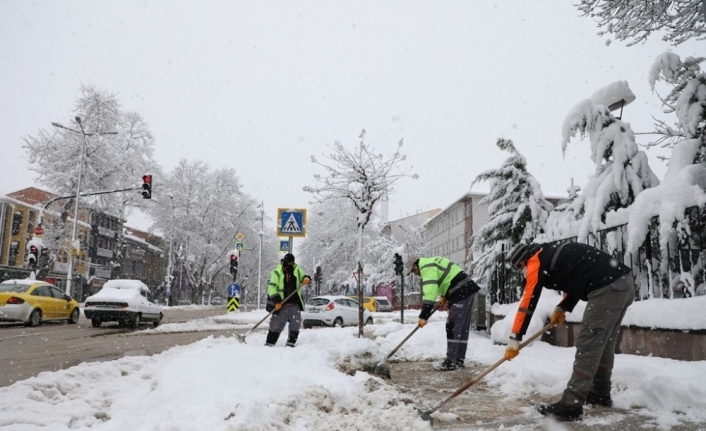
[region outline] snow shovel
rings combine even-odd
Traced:
[[[503,357],[487,368],[443,400],[436,403],[431,409],[423,411],[419,409],[419,413],[424,420],[429,421],[433,426],[433,419],[431,415],[433,413],[460,394],[465,391],[507,360],[504,355]],[[545,332],[551,329],[554,325],[550,322],[539,331],[518,345],[520,350],[541,336]]]
[[[368,365],[364,366],[364,371],[369,373],[376,374],[389,378],[391,378],[390,369],[387,364],[389,359],[421,326],[417,325],[388,355],[381,361],[375,365]],[[434,314],[441,305],[437,302],[432,309],[429,317]]]
[[[252,333],[255,329],[272,315],[277,310],[273,309],[262,319],[249,330],[249,331],[242,335],[237,333],[233,333],[239,341],[244,343],[247,336]],[[304,286],[309,284],[303,284],[299,286],[296,290],[290,293],[281,303],[283,304],[302,288]]]

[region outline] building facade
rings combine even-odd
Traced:
[[[78,250],[71,248],[70,239],[73,211],[69,211],[71,199],[62,199],[58,196],[37,188],[31,187],[14,192],[0,198],[0,258],[0,267],[7,268],[4,275],[0,272],[0,277],[26,278],[31,271],[27,262],[29,240],[38,241],[47,246],[60,250],[49,264],[51,264],[44,278],[61,288],[65,288],[66,280],[69,267],[68,263],[69,249],[77,260],[73,273],[80,275],[86,273],[87,240],[90,227],[87,222],[89,211],[84,208],[79,208],[76,235],[80,245]]]

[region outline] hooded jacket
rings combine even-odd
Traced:
[[[267,292],[269,299],[276,303],[281,302],[290,294],[292,290],[301,287],[303,279],[307,276],[301,268],[294,262],[292,274],[287,274],[280,263],[271,273],[271,276],[268,282],[268,287]],[[304,311],[304,303],[301,294],[301,290],[298,290],[296,294],[291,297],[287,302],[292,303],[296,302],[299,306],[300,310]],[[292,277],[294,280],[288,280],[288,277]]]
[[[631,272],[630,268],[619,262],[610,255],[594,247],[582,243],[568,242],[561,244],[541,244],[539,251],[532,255],[527,262],[526,267],[527,271],[525,275],[526,281],[524,290],[512,328],[512,338],[520,340],[526,332],[532,315],[536,307],[543,288],[565,292],[558,306],[567,312],[571,312],[580,300],[588,301],[590,293],[610,284],[619,278]]]

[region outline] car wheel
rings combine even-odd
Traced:
[[[366,321],[365,320],[365,325],[371,325],[373,324],[373,320],[372,317],[368,317]]]
[[[91,319],[92,326],[95,327],[100,327],[102,322],[99,318],[95,318],[95,317]]]
[[[137,314],[134,319],[130,322],[130,327],[133,329],[138,329],[140,325],[141,321],[141,317],[140,314]]]
[[[159,315],[157,319],[153,323],[153,327],[155,328],[159,326],[161,322],[162,316],[163,315]]]
[[[304,329],[311,329],[312,327],[312,325],[305,324],[303,325]]]
[[[75,324],[78,322],[79,318],[79,309],[77,308],[75,308],[71,313],[69,318],[68,321],[69,324]]]
[[[30,327],[34,327],[38,326],[41,322],[41,310],[37,309],[34,309],[30,315],[29,319],[26,323],[26,325]]]
[[[333,326],[336,327],[343,327],[343,322],[342,318],[338,317],[334,320]]]

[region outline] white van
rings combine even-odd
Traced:
[[[376,310],[379,312],[391,312],[392,310],[392,305],[386,296],[377,296],[375,297],[374,297],[376,304]]]

